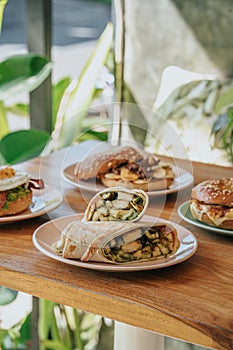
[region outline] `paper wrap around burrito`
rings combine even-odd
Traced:
[[[154,223],[142,222],[132,223],[110,222],[108,224],[99,222],[94,222],[72,221],[61,233],[60,240],[53,244],[53,249],[64,258],[73,259],[78,259],[84,262],[89,261],[113,263],[121,263],[132,262],[131,257],[127,258],[129,251],[136,251],[131,254],[136,254],[134,260],[151,260],[157,258],[166,257],[175,253],[179,247],[180,243],[177,234],[176,229],[172,226],[161,222]],[[157,240],[158,241],[153,249],[154,255],[150,256],[148,254],[148,247],[146,243],[143,249],[140,243],[145,241],[145,237],[142,239],[142,233],[146,231],[152,237],[155,242],[156,240],[156,230],[160,230],[162,232]],[[117,261],[106,256],[106,252],[112,248],[119,247],[123,240],[123,248],[121,248],[121,253],[125,256],[122,261]],[[151,232],[151,227],[154,228]],[[165,247],[167,245],[169,250]]]

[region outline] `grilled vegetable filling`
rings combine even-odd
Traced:
[[[87,216],[87,221],[130,221],[138,217],[144,208],[145,203],[143,198],[136,194],[132,194],[123,192],[118,192],[108,191],[110,192],[105,192],[99,195],[95,202],[91,206]]]
[[[173,252],[174,244],[174,234],[173,230],[169,227],[165,225],[157,225],[149,228],[137,228],[129,232],[110,241],[106,247],[102,249],[105,257],[109,260],[120,263],[128,262],[137,260],[148,259],[153,259],[161,257],[166,257]]]

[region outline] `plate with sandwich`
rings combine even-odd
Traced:
[[[196,226],[219,234],[233,236],[233,178],[223,178],[221,179],[213,179],[204,181],[193,187],[190,200],[184,203],[178,208],[178,212],[181,218],[190,223]]]
[[[194,255],[197,249],[197,241],[195,237],[191,232],[177,224],[169,221],[145,215],[142,220],[135,222],[114,221],[106,223],[107,222],[94,221],[88,222],[83,220],[84,214],[78,214],[56,219],[48,222],[37,228],[33,234],[33,242],[36,248],[45,255],[53,259],[69,265],[95,270],[114,272],[128,272],[157,269],[174,265],[182,262]],[[46,234],[49,230],[50,234]]]
[[[131,189],[139,189],[148,193],[148,195],[164,195],[175,192],[187,188],[193,184],[193,177],[191,173],[180,167],[171,164],[167,162],[162,162],[158,157],[151,153],[139,150],[128,146],[122,147],[114,147],[87,155],[83,160],[67,166],[63,171],[63,176],[66,181],[79,188],[91,192],[97,192],[107,188],[116,186]]]
[[[45,185],[43,179],[34,179],[26,172],[22,171],[10,166],[0,166],[0,224],[15,222],[31,218],[45,214],[55,209],[61,204],[63,197],[61,193],[58,189]]]

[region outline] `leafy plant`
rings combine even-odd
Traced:
[[[20,91],[27,92],[31,91],[41,84],[51,71],[51,63],[44,58],[33,54],[14,56],[0,63],[0,101],[0,153],[0,160],[2,164],[15,164],[20,161],[29,159],[39,155],[47,154],[57,149],[70,145],[78,140],[84,140],[86,136],[93,138],[106,139],[106,131],[98,131],[94,128],[103,123],[107,129],[109,122],[107,118],[85,118],[92,102],[99,90],[95,85],[101,71],[105,64],[111,49],[113,33],[113,27],[112,23],[108,23],[98,41],[95,49],[85,66],[79,78],[74,79],[68,78],[63,79],[53,86],[53,93],[52,120],[53,130],[51,134],[35,129],[29,129],[22,132],[10,132],[7,117],[8,110],[20,111],[20,113],[27,113],[28,107],[24,104],[17,104],[10,108],[5,106],[4,101],[7,97],[11,96]],[[20,156],[18,150],[18,145],[21,145]],[[10,146],[10,140],[15,141]],[[35,145],[35,136],[38,145]]]
[[[100,341],[102,331],[112,334],[113,324],[111,323],[107,325],[103,317],[99,316],[76,309],[52,302],[44,299],[39,299],[39,322],[38,326],[39,332],[40,350],[52,349],[57,350],[68,350],[77,349],[81,350],[90,349],[95,349]],[[111,350],[113,340],[112,336],[107,348],[102,347],[101,350]],[[50,317],[47,317],[49,313]]]
[[[151,133],[147,138],[146,142],[153,151],[160,153],[165,152],[159,139],[166,140],[167,126],[170,125],[183,142],[187,152],[192,154],[193,160],[201,160],[206,161],[206,154],[217,148],[221,149],[224,152],[218,153],[218,162],[220,154],[222,161],[228,164],[233,163],[232,150],[232,131],[231,112],[228,116],[228,110],[233,106],[233,83],[231,79],[219,80],[221,79],[210,79],[200,78],[196,80],[192,80],[177,87],[166,97],[162,101],[158,99],[154,106],[154,118],[152,122]],[[172,143],[167,145],[168,150],[173,150],[172,140],[168,140]],[[153,139],[151,135],[155,135],[159,137]],[[163,91],[164,87],[162,85],[161,92]],[[200,144],[196,141],[200,139]],[[208,158],[210,162],[211,156]]]
[[[53,131],[52,135],[42,130],[30,129],[11,132],[8,124],[7,115],[9,111],[27,115],[29,110],[28,105],[21,103],[15,104],[9,107],[5,103],[6,99],[19,92],[29,92],[39,86],[50,73],[52,67],[46,58],[33,54],[19,55],[11,57],[0,63],[0,164],[14,164],[42,154],[46,145],[46,153],[71,144],[77,140],[82,141],[88,138],[107,139],[106,130],[96,130],[95,125],[108,125],[108,119],[104,117],[87,117],[88,110],[99,89],[95,85],[97,79],[111,49],[113,26],[109,22],[98,42],[95,50],[85,66],[80,78],[72,80],[68,77],[63,79],[53,86],[53,100],[52,119]],[[70,350],[76,348],[85,350],[88,344],[97,345],[102,327],[105,332],[112,327],[106,327],[104,318],[40,299],[39,333],[41,349],[57,349]],[[11,349],[28,349],[31,337],[30,326],[31,313],[27,317],[9,329],[0,329],[0,348],[4,350]],[[17,292],[1,287],[2,293],[2,302],[5,306],[17,296]]]
[[[0,133],[0,138],[1,138],[10,132],[9,126],[7,118],[8,108],[5,103],[6,99],[15,95],[15,94],[23,92],[28,93],[36,88],[47,78],[51,71],[52,66],[48,59],[42,56],[34,54],[30,54],[16,55],[8,58],[0,63],[0,126],[1,124]],[[18,106],[21,111],[23,107]]]
[[[99,39],[95,49],[85,66],[78,80],[72,80],[61,99],[56,118],[55,126],[51,136],[51,141],[46,148],[45,153],[49,153],[60,148],[68,146],[75,142],[82,133],[82,122],[87,113],[96,91],[95,84],[99,76],[101,69],[106,61],[111,47],[113,35],[113,27],[112,23],[108,23],[104,31]]]
[[[19,349],[22,350],[26,350],[30,348],[30,343],[31,339],[30,335],[31,315],[29,314],[19,321],[19,322],[14,325],[9,329],[0,329],[0,348],[3,350],[15,350]]]
[[[224,148],[230,156],[233,164],[233,108],[230,108],[226,113],[219,115],[219,116],[213,125],[211,132],[211,135],[214,137],[212,146],[215,147],[220,148]]]

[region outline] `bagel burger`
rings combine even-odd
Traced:
[[[12,167],[8,166],[0,166],[0,217],[17,214],[25,210],[29,207],[32,202],[32,188],[43,188],[42,180],[31,180],[29,174],[25,172],[17,170]]]
[[[78,180],[88,180],[92,178],[96,178],[100,180],[105,187],[121,187],[131,189],[140,189],[146,191],[150,191],[166,189],[171,185],[175,177],[173,170],[170,164],[161,162],[155,155],[147,152],[137,150],[132,147],[124,146],[126,147],[115,147],[107,151],[96,154],[92,154],[87,157],[81,162],[77,163],[74,170],[74,175],[78,177]]]
[[[190,210],[193,217],[197,220],[205,223],[209,225],[214,226],[221,228],[233,230],[233,176],[232,178],[228,178],[209,180],[204,181],[199,184],[192,189],[190,204]]]

